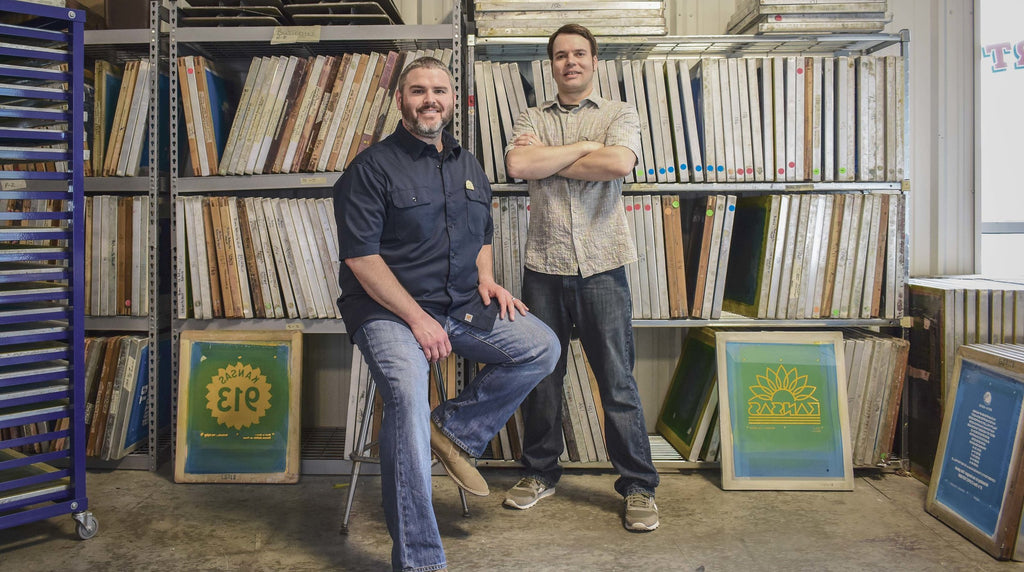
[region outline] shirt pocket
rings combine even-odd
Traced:
[[[473,235],[479,237],[484,235],[489,219],[491,206],[489,198],[481,190],[466,186],[465,191],[467,202],[467,210],[468,228]]]
[[[590,121],[581,125],[579,141],[592,141],[607,145],[609,132],[608,126],[596,121]]]
[[[385,239],[392,239],[418,241],[427,239],[435,225],[438,217],[434,216],[434,208],[429,198],[426,187],[391,191],[390,198],[393,207],[388,218],[384,234]]]

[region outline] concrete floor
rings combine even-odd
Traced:
[[[914,478],[868,473],[857,477],[854,492],[754,492],[722,491],[717,470],[664,474],[658,497],[662,526],[652,533],[629,533],[621,525],[621,500],[612,489],[614,474],[568,471],[555,494],[526,512],[502,508],[502,492],[517,480],[515,470],[484,469],[493,494],[487,498],[469,497],[471,516],[463,519],[455,486],[447,477],[434,477],[435,506],[451,570],[467,570],[644,570],[735,571],[788,570],[1021,570],[1021,563],[998,562],[923,510],[927,488]],[[247,571],[388,570],[390,545],[379,503],[379,478],[361,478],[349,536],[338,535],[345,490],[346,477],[308,476],[297,485],[175,485],[167,468],[157,473],[137,471],[89,472],[88,480],[90,507],[99,520],[99,533],[89,541],[79,541],[70,515],[0,531],[0,570],[22,572],[82,570],[243,570]]]

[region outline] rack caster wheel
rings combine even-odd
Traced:
[[[95,536],[98,531],[98,521],[91,512],[73,514],[73,517],[77,522],[76,530],[81,540],[87,540]]]

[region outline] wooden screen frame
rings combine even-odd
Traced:
[[[187,330],[180,333],[180,346],[177,425],[175,460],[175,482],[191,483],[294,483],[298,481],[300,465],[302,334],[296,330],[260,331],[225,331]],[[287,364],[272,367],[275,372],[285,372],[288,401],[287,412],[269,417],[276,391],[271,391],[265,406],[259,402],[256,409],[264,412],[258,418],[254,409],[243,413],[248,417],[227,421],[238,425],[224,424],[224,418],[217,419],[214,408],[221,404],[222,395],[211,396],[210,386],[220,380],[230,392],[230,384],[245,375],[230,376],[232,372],[245,372],[261,390],[281,387],[281,380],[267,379],[262,370],[271,371],[271,354],[259,356],[253,352],[253,347],[266,347],[276,352],[287,351]],[[260,448],[260,443],[266,441],[280,442],[280,437],[272,438],[275,433],[284,436],[284,454],[274,457],[275,463],[284,465],[280,470],[248,470],[241,466],[236,470],[227,470],[221,465],[207,469],[202,458],[203,450],[215,456],[214,452],[234,448],[241,457],[249,446],[256,457],[267,455],[266,443]],[[200,367],[206,367],[204,377],[209,374],[210,365],[197,366],[193,361],[207,359],[205,355],[199,355],[198,343],[222,351],[238,345],[240,351],[248,351],[253,361],[245,364],[245,354],[238,354],[238,365],[226,364],[233,369],[223,368],[205,384],[205,396],[210,405],[200,411],[192,411],[190,398],[204,382],[200,379],[193,379]],[[192,425],[201,421],[209,427],[216,426],[218,433],[210,438],[223,439],[221,447],[204,447],[192,434]],[[260,421],[281,423],[283,428],[256,427]],[[207,418],[216,419],[215,426]]]
[[[845,362],[842,333],[834,331],[795,332],[787,331],[763,331],[759,332],[719,332],[716,336],[716,348],[718,368],[719,420],[721,436],[722,484],[724,490],[853,490],[854,480],[846,388]],[[756,347],[770,346],[774,356],[785,350],[784,345],[802,348],[804,352],[827,346],[831,348],[832,363],[822,365],[829,377],[822,382],[832,385],[827,392],[818,392],[816,387],[807,398],[813,398],[815,393],[828,399],[827,403],[817,403],[829,406],[826,419],[826,407],[819,407],[819,424],[828,421],[832,441],[839,444],[841,451],[832,450],[823,453],[832,457],[829,471],[835,469],[838,474],[832,477],[775,474],[771,475],[737,475],[737,461],[747,461],[751,456],[735,446],[745,438],[736,434],[734,421],[739,421],[745,413],[735,412],[731,400],[732,386],[729,344],[744,344]],[[814,423],[774,423],[762,422],[761,425],[774,425],[779,432],[787,431],[796,436],[807,434],[795,427]],[[771,455],[776,456],[793,451],[792,459],[806,455],[806,449],[793,448],[789,451],[774,445]],[[771,364],[761,361],[749,362],[767,366],[786,362],[774,358]]]

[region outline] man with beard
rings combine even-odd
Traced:
[[[366,359],[383,401],[383,418],[379,436],[383,501],[387,525],[393,541],[392,564],[395,570],[440,570],[447,565],[431,501],[431,451],[459,486],[473,495],[486,496],[490,491],[470,458],[479,456],[532,388],[554,368],[559,349],[553,333],[492,277],[491,189],[478,161],[444,129],[454,114],[453,76],[441,61],[427,57],[414,60],[399,77],[396,101],[403,119],[393,134],[357,155],[333,189],[341,258],[339,306],[346,328]],[[458,396],[430,411],[428,397],[428,365],[454,352],[484,366]]]
[[[622,178],[634,168],[640,152],[640,129],[637,111],[632,105],[602,98],[594,91],[594,74],[597,63],[597,41],[588,29],[577,24],[566,24],[549,36],[548,49],[552,75],[558,89],[557,97],[521,113],[505,151],[508,176],[527,180],[531,202],[531,219],[528,232],[522,290],[524,299],[559,338],[562,355],[554,371],[524,400],[523,478],[507,494],[504,505],[525,510],[553,492],[563,470],[557,461],[563,449],[561,404],[568,341],[574,325],[594,371],[604,412],[606,445],[610,461],[619,474],[614,489],[625,498],[623,524],[630,531],[654,531],[659,525],[659,514],[653,496],[660,479],[653,464],[643,411],[633,374],[634,358],[630,294],[624,266],[638,259],[621,202]]]

